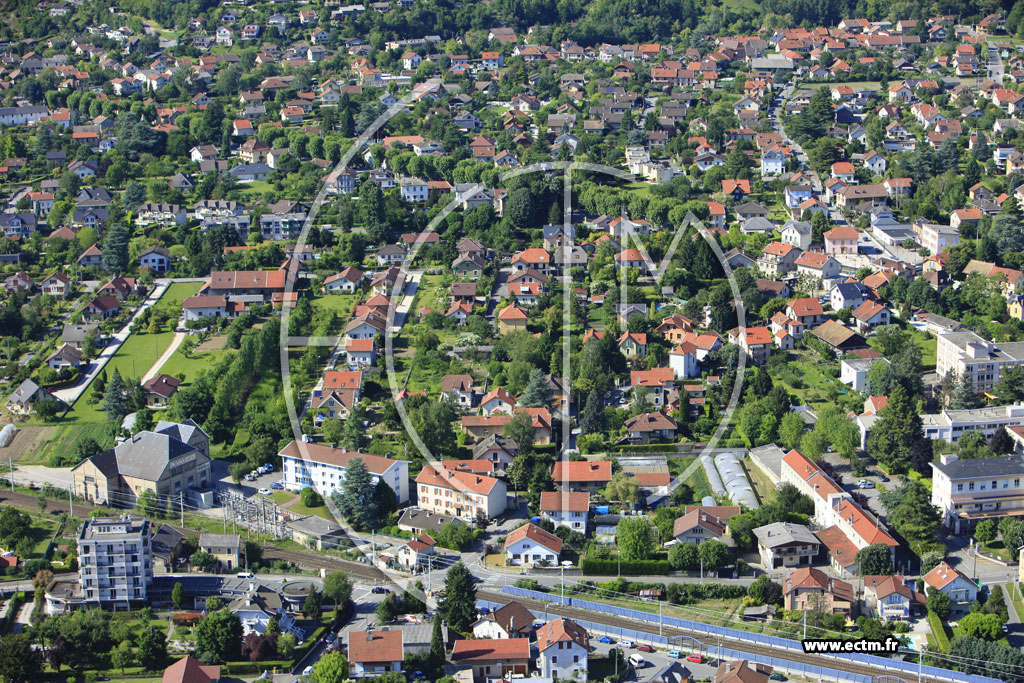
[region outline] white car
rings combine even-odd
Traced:
[[[632,648],[635,646],[633,641],[629,640],[621,640],[619,644],[621,648]]]
[[[259,495],[270,495],[271,493],[271,489],[267,488],[261,488],[257,491]]]

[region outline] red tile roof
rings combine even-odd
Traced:
[[[347,654],[349,662],[360,663],[385,663],[402,662],[404,658],[403,630],[376,631],[353,631],[348,634],[348,647]]]
[[[527,523],[507,534],[504,545],[507,548],[520,541],[527,539],[548,549],[557,554],[561,552],[563,544],[562,540],[554,534],[546,531],[536,525],[531,523]]]
[[[606,482],[611,480],[612,463],[608,461],[564,461],[560,460],[555,463],[552,474],[552,478],[556,485],[566,482]]]

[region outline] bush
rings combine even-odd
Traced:
[[[627,576],[660,575],[667,575],[670,569],[668,560],[640,560],[623,562],[613,559],[594,559],[588,558],[582,560],[581,567],[584,574],[601,575],[614,575],[618,574]]]
[[[324,503],[323,499],[315,490],[310,487],[304,487],[300,494],[301,501],[304,506],[308,508],[312,508],[322,506]]]

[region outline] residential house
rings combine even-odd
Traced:
[[[506,564],[518,566],[557,566],[563,543],[559,537],[552,533],[548,532],[529,522],[507,534],[504,545]]]
[[[365,631],[349,631],[346,654],[349,664],[348,676],[355,679],[380,676],[388,672],[401,673],[405,659],[403,631],[399,629],[378,629]]]
[[[762,567],[767,570],[795,566],[808,566],[813,564],[820,547],[820,542],[805,526],[786,522],[777,522],[754,529],[753,532],[757,540]]]
[[[552,473],[552,479],[559,491],[585,492],[594,493],[606,487],[611,480],[612,472],[611,462],[603,460],[569,461],[557,460],[554,465]]]
[[[976,602],[980,589],[977,583],[969,578],[966,574],[954,568],[944,561],[942,561],[923,577],[926,588],[926,593],[937,591],[944,593],[951,598],[953,615],[965,615],[969,610],[970,605]]]
[[[541,676],[557,680],[576,681],[580,683],[586,683],[588,678],[588,658],[590,646],[586,629],[569,619],[560,616],[537,629],[536,637],[539,654],[539,667]]]
[[[818,610],[830,614],[838,614],[850,617],[854,616],[857,608],[856,597],[853,587],[850,583],[830,577],[823,571],[808,566],[794,570],[783,582],[784,605],[787,610],[799,610],[803,611]]]
[[[587,531],[587,523],[590,506],[590,497],[588,492],[554,491],[552,492],[542,492],[539,506],[542,517],[552,522],[556,527],[562,526],[585,535]]]

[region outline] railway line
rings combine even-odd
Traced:
[[[716,646],[739,650],[753,654],[786,659],[804,664],[841,670],[870,677],[879,683],[891,683],[902,680],[908,683],[955,683],[962,679],[957,677],[957,672],[950,671],[950,677],[938,677],[933,675],[911,676],[910,680],[895,677],[891,671],[885,668],[821,654],[809,654],[799,650],[778,648],[738,638],[719,637],[697,629],[687,629],[665,624],[661,629],[662,634],[670,638],[689,638],[703,644],[705,652],[713,651]],[[477,590],[478,599],[498,604],[506,604],[515,600],[531,610],[636,631],[645,623],[624,617],[536,599],[513,596],[492,590]],[[384,572],[374,567],[330,556],[283,549],[267,544],[263,553],[264,559],[286,561],[305,568],[317,570],[341,571],[354,579],[376,583],[387,583],[390,579]],[[37,497],[20,492],[0,491],[0,503],[30,510],[38,509]],[[69,502],[47,499],[46,512],[70,512]],[[91,512],[96,506],[76,502],[76,512]],[[171,525],[183,532],[193,533],[197,530]],[[652,630],[658,625],[653,622],[646,622]]]
[[[666,625],[661,629],[664,636],[691,638],[703,644],[706,652],[713,652],[716,646],[740,650],[754,654],[785,659],[810,665],[836,669],[871,677],[877,681],[893,682],[906,679],[895,678],[891,670],[826,655],[808,654],[801,650],[779,649],[739,638],[717,637],[709,633]],[[629,630],[638,630],[643,625],[632,619],[570,606],[528,598],[518,597],[495,591],[477,590],[478,599],[499,604],[506,604],[513,601],[521,603],[532,611],[598,623]],[[373,567],[326,556],[320,556],[266,547],[264,557],[286,560],[302,566],[316,569],[341,570],[358,579],[376,582],[383,582],[389,580],[385,573]],[[948,683],[959,680],[956,676],[957,672],[950,671],[950,678],[923,675],[918,679],[915,675],[909,683]],[[656,628],[656,624],[649,622],[648,627]]]

